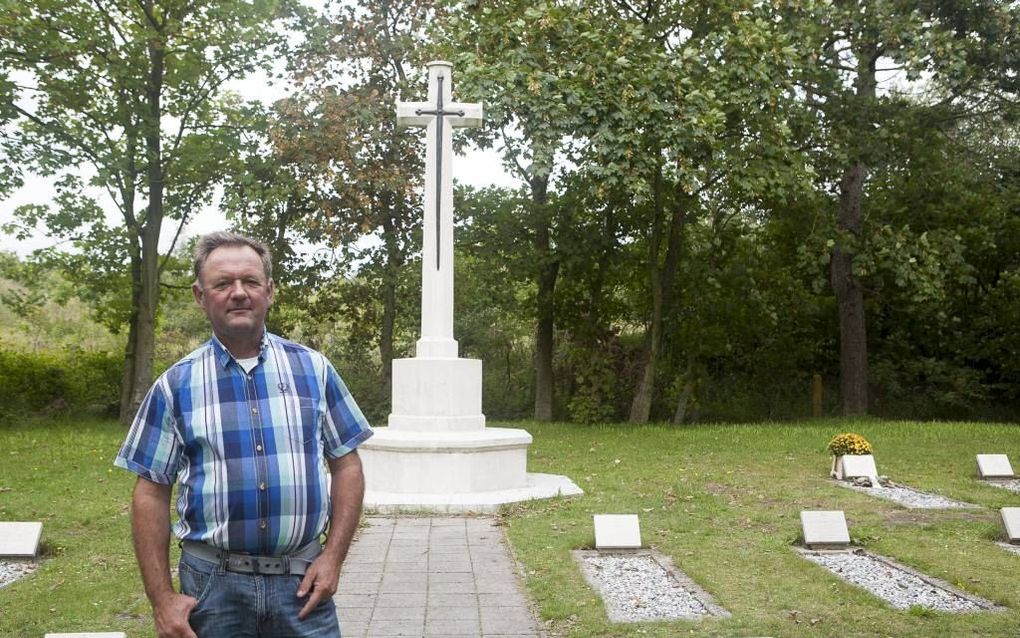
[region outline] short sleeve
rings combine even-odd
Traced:
[[[346,386],[332,364],[327,361],[325,368],[325,393],[326,407],[323,431],[323,438],[326,457],[334,459],[343,456],[371,437],[373,433],[366,419]]]
[[[115,466],[125,469],[156,483],[169,485],[175,481],[180,458],[181,446],[176,430],[172,407],[168,403],[164,377],[160,377],[146,395],[131,426],[126,439],[114,462]]]

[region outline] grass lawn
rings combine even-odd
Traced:
[[[1020,429],[1017,425],[826,420],[793,424],[715,425],[679,428],[519,423],[534,435],[529,470],[569,475],[587,492],[583,497],[508,506],[502,514],[514,552],[524,569],[527,587],[551,635],[574,636],[1017,636],[1020,625],[1020,557],[998,548],[993,541],[999,536],[998,507],[1020,505],[1020,496],[976,481],[975,453],[1005,453],[1020,462]],[[0,636],[41,636],[47,632],[92,630],[123,631],[133,637],[154,635],[131,548],[127,505],[134,478],[110,465],[124,433],[115,423],[104,421],[42,421],[0,426],[0,520],[43,520],[43,561],[37,573],[0,590]],[[574,563],[569,551],[593,544],[591,516],[597,513],[638,513],[644,541],[667,555],[733,615],[729,619],[612,625]],[[791,547],[799,535],[799,511],[803,509],[844,509],[856,543],[1007,607],[1009,611],[952,615],[919,610],[899,611],[797,556]],[[823,448],[834,433],[857,430],[873,443],[879,470],[897,482],[984,506],[975,510],[911,510],[833,485],[827,477],[830,462]]]

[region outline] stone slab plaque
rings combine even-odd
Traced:
[[[843,511],[801,511],[800,515],[804,542],[806,546],[812,549],[835,549],[846,548],[850,542],[849,532]]]
[[[0,522],[0,557],[35,557],[41,537],[42,522]]]
[[[641,542],[638,515],[594,515],[595,547],[599,550],[628,549],[637,549],[642,547]]]
[[[871,478],[879,476],[873,455],[868,455],[843,455],[840,460],[841,466],[841,478],[846,479],[850,479],[858,477],[866,477]]]
[[[126,638],[126,634],[123,632],[79,632],[77,633],[49,633],[45,634],[45,638]]]
[[[977,454],[976,457],[979,473],[982,479],[1007,478],[1014,478],[1014,473],[1007,455],[1005,454]]]
[[[1002,524],[1006,534],[1007,539],[1010,544],[1020,544],[1020,507],[1003,507],[1000,512]]]

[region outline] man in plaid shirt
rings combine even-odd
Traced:
[[[262,243],[234,233],[215,232],[200,239],[195,249],[193,294],[210,321],[214,336],[159,377],[143,401],[115,464],[139,475],[133,495],[132,528],[137,558],[159,637],[189,638],[255,636],[339,636],[339,624],[332,598],[361,510],[365,482],[356,447],[373,434],[333,365],[318,352],[268,333],[263,324],[274,294],[269,250]],[[171,491],[176,482],[178,490],[173,532],[181,543],[180,594],[172,588],[169,560]]]

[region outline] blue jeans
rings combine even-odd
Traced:
[[[332,599],[321,602],[303,621],[298,619],[298,613],[308,598],[295,595],[303,576],[291,575],[261,575],[226,571],[218,565],[183,552],[179,566],[181,592],[199,600],[189,619],[192,629],[201,638],[340,638],[340,630],[335,605]]]

